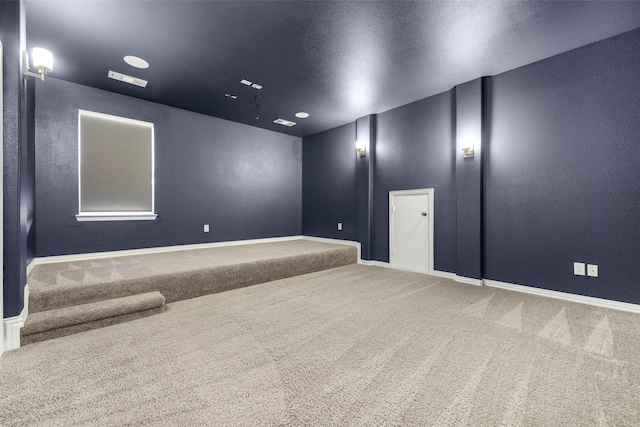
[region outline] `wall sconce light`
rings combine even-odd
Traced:
[[[363,141],[359,140],[355,142],[355,147],[360,157],[365,157],[366,153],[366,143]]]
[[[463,138],[461,141],[461,148],[463,152],[463,158],[473,158],[474,156],[474,139],[472,138]]]
[[[51,52],[43,48],[36,47],[32,49],[33,63],[33,67],[38,72],[36,73],[30,71],[29,56],[27,52],[23,50],[23,65],[24,63],[23,75],[39,78],[44,82],[46,74],[53,70],[53,56]]]

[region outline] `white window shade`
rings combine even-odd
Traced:
[[[79,110],[79,209],[78,220],[93,220],[152,219],[156,217],[154,210],[154,128],[152,123],[145,122],[92,112]]]

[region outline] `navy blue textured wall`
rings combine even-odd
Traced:
[[[302,142],[300,138],[285,135],[54,79],[48,79],[42,84],[37,84],[36,97],[36,254],[40,256],[247,239],[297,235],[301,234],[301,212]],[[155,205],[158,218],[154,221],[77,222],[74,216],[78,210],[77,134],[78,108],[151,122],[155,123]],[[203,233],[203,224],[210,224],[211,233]]]
[[[303,223],[302,229],[304,235],[347,240],[356,240],[356,152],[355,148],[356,126],[352,123],[303,139]],[[339,231],[337,227],[337,222],[342,222],[343,230]]]
[[[637,151],[640,138],[640,85],[638,81],[640,66],[640,29],[530,65],[492,78],[489,102],[491,109],[490,141],[486,175],[486,254],[485,277],[490,279],[640,304],[640,184],[640,156]],[[573,276],[573,261],[599,264],[599,278]]]
[[[371,260],[371,238],[373,225],[372,220],[373,184],[373,173],[375,154],[376,124],[376,115],[371,115],[356,120],[356,140],[365,144],[366,149],[365,156],[360,156],[359,152],[354,151],[356,158],[356,205],[357,227],[356,237],[357,241],[361,243],[361,258],[365,260]]]
[[[456,214],[454,116],[453,92],[446,92],[411,104],[388,111],[377,116],[376,144],[376,156],[374,162],[372,258],[379,261],[389,262],[389,231],[388,192],[394,190],[425,188],[434,188],[434,266],[436,270],[454,272],[456,268]]]
[[[25,143],[21,144],[21,154],[22,160],[20,190],[21,197],[20,204],[21,229],[23,233],[22,239],[26,239],[25,244],[25,262],[27,266],[32,261],[35,256],[35,80],[30,78],[22,85],[24,100],[22,108],[21,126]]]
[[[482,158],[483,150],[481,145],[482,135],[482,115],[483,97],[482,93],[483,83],[482,79],[478,79],[456,86],[455,90],[456,117],[455,115],[457,148],[456,155],[457,246],[456,275],[476,279],[482,279]],[[466,139],[473,141],[474,157],[465,158],[461,149]]]
[[[24,288],[26,283],[26,266],[33,256],[34,251],[33,216],[34,173],[33,166],[33,82],[27,82],[21,75],[20,54],[24,40],[24,9],[18,1],[0,2],[0,38],[4,46],[3,69],[4,78],[3,87],[4,104],[3,115],[3,213],[4,267],[3,274],[4,318],[19,315],[23,307]]]

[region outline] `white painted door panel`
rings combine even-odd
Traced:
[[[391,211],[392,228],[391,257],[391,262],[394,267],[420,272],[430,273],[430,236],[429,211],[430,205],[429,194],[408,194],[400,195],[396,194],[391,198],[393,205]]]

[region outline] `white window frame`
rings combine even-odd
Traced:
[[[106,114],[80,109],[78,111],[78,214],[75,216],[78,221],[117,221],[140,220],[154,220],[158,217],[155,211],[155,136],[153,123]],[[151,211],[129,212],[108,211],[100,212],[82,212],[82,184],[81,167],[82,143],[81,138],[82,134],[81,129],[83,116],[87,116],[129,124],[149,127],[151,131]]]

